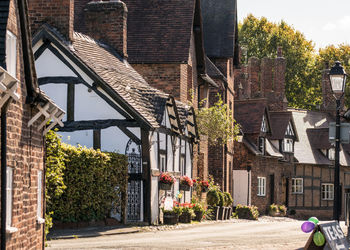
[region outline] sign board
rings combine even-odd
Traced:
[[[318,225],[310,236],[308,241],[306,244],[304,249],[312,250],[315,249],[336,250],[348,250],[349,248],[349,244],[338,222],[335,221],[333,222],[321,224]],[[325,238],[325,245],[321,247],[317,247],[314,243],[313,241],[313,237],[314,233],[318,231],[318,230],[322,232]]]
[[[348,144],[349,144],[350,140],[350,123],[341,123],[340,130],[340,139],[341,143]],[[335,142],[336,132],[336,124],[335,122],[331,122],[330,124],[329,122],[329,141],[332,142],[330,143]]]
[[[167,210],[172,210],[173,208],[173,199],[170,197],[166,197],[164,203],[164,209]]]

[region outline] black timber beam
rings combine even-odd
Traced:
[[[58,130],[62,132],[71,132],[81,130],[90,130],[103,129],[114,126],[121,127],[139,127],[139,125],[136,121],[132,120],[106,119],[108,120],[101,120],[81,121],[68,121],[64,122],[64,127],[61,127],[57,126]]]

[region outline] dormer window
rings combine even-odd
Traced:
[[[289,122],[287,129],[285,133],[286,136],[290,136],[294,137],[295,136],[293,128],[291,122]]]
[[[333,148],[329,148],[331,149],[323,149],[321,150],[324,155],[330,160],[335,160],[335,149]]]
[[[282,144],[282,151],[287,153],[291,153],[294,152],[294,145],[293,147],[294,142],[293,139],[288,138],[284,138]]]
[[[261,132],[265,133],[269,130],[268,129],[266,118],[264,114],[262,121],[261,128]]]

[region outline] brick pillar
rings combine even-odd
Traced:
[[[40,28],[42,24],[47,23],[51,25],[58,29],[61,34],[65,36],[65,38],[72,41],[73,39],[73,34],[74,26],[73,28],[74,14],[74,0],[29,0],[28,3],[29,14],[32,32],[34,33]]]
[[[250,85],[251,95],[252,98],[260,97],[261,96],[260,89],[259,77],[260,69],[260,61],[259,59],[255,57],[251,57],[248,61],[248,85]]]
[[[101,40],[111,46],[120,54],[124,57],[127,57],[127,8],[125,4],[121,1],[100,1],[96,2],[91,2],[86,5],[85,12],[85,20],[86,30],[87,34],[97,40]]]

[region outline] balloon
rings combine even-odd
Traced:
[[[313,222],[314,224],[318,224],[319,222],[319,220],[315,217],[311,217],[307,220]]]
[[[325,240],[324,235],[320,232],[316,232],[313,237],[313,240],[316,246],[323,246],[325,244]]]
[[[315,227],[315,223],[310,221],[306,221],[302,224],[301,229],[302,231],[306,233],[308,233],[312,231],[313,231],[314,227]]]

